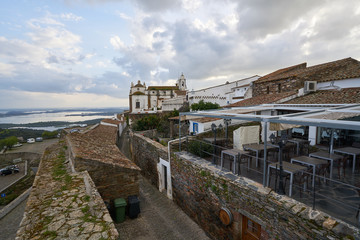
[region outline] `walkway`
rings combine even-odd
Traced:
[[[23,217],[24,212],[27,200],[27,198],[9,213],[1,219],[0,220],[0,230],[1,228],[0,235],[0,239],[5,240],[11,240],[15,239],[16,233],[18,229],[20,223]]]
[[[179,239],[209,239],[201,228],[182,211],[175,203],[168,199],[165,195],[161,193],[145,179],[141,177],[140,182],[140,202],[141,214],[135,219],[127,218],[125,222],[119,224],[115,224],[120,236],[121,240],[133,239],[134,240],[153,240],[170,239],[174,240]]]

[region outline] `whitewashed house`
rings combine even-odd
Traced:
[[[197,103],[202,100],[205,102],[217,103],[221,106],[223,106],[240,101],[244,99],[246,94],[249,90],[251,83],[260,77],[256,75],[251,77],[231,82],[227,82],[224,84],[219,85],[198,90],[187,91],[189,104],[190,105],[194,103]]]

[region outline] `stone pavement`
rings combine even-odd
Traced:
[[[195,239],[199,240],[206,239],[210,239],[200,227],[192,220],[172,201],[167,198],[165,194],[161,193],[145,179],[141,177],[140,181],[140,197],[139,195],[141,212],[137,219],[131,219],[127,217],[125,222],[121,223],[115,225],[119,233],[119,239],[124,240],[130,239],[135,240],[158,240]]]
[[[21,223],[15,239],[79,239],[95,240],[100,239],[116,239],[118,235],[111,218],[95,186],[87,172],[73,173],[70,172],[64,149],[68,149],[62,144],[57,144],[48,148],[43,157],[40,164],[39,170],[35,178],[32,191],[27,202],[24,217]]]

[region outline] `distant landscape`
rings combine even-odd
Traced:
[[[105,118],[110,118],[117,114],[126,110],[126,108],[106,108],[100,109],[95,109],[27,109],[5,110],[0,110],[0,139],[4,139],[10,136],[22,137],[25,139],[32,137],[40,137],[44,131],[57,131],[64,128],[71,127],[75,127],[84,124],[90,125],[98,123]]]

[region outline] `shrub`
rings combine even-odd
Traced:
[[[209,144],[197,141],[190,141],[189,143],[188,141],[187,149],[189,152],[200,157],[205,157],[212,156],[209,154],[212,154],[214,150],[213,146]]]

